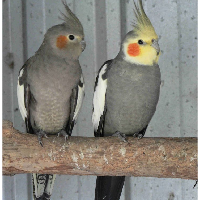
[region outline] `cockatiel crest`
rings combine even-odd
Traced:
[[[142,0],[138,0],[138,4],[134,3],[135,9],[134,7],[135,20],[133,23],[133,30],[128,33],[125,38],[122,45],[124,54],[124,59],[128,62],[143,65],[152,65],[158,62],[159,57],[160,53],[160,49],[158,43],[158,37],[153,26],[152,25],[143,8]]]
[[[82,25],[79,20],[75,15],[69,8],[64,0],[62,0],[63,5],[65,6],[65,10],[66,10],[65,14],[60,11],[62,16],[63,17],[59,17],[60,19],[64,21],[66,26],[70,29],[77,29],[83,32],[83,28]]]
[[[136,5],[135,1],[134,3],[135,7],[134,12],[136,20],[133,23],[133,27],[134,27],[133,31],[138,35],[141,37],[150,36],[155,38],[156,40],[158,37],[155,31],[153,26],[152,26],[151,22],[147,16],[143,8],[142,2],[143,1],[139,0],[139,5]]]
[[[48,52],[61,58],[68,58],[77,59],[85,48],[85,45],[83,27],[81,23],[77,17],[72,12],[69,8],[64,0],[62,2],[65,8],[65,13],[60,12],[62,16],[58,17],[65,22],[61,23],[63,24],[59,24],[52,27],[48,29],[44,37],[44,40],[43,45],[41,45],[40,49],[45,48],[46,48],[46,52]]]

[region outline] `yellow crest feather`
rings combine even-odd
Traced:
[[[152,26],[151,22],[147,16],[145,12],[143,7],[142,0],[137,0],[139,1],[139,5],[136,4],[134,0],[134,5],[135,7],[134,12],[136,20],[133,23],[134,30],[133,30],[136,34],[140,36],[142,35],[146,35],[150,36],[150,35],[154,36],[155,40],[158,37],[155,31],[153,26]]]

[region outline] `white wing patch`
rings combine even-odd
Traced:
[[[78,87],[78,95],[77,102],[73,118],[73,122],[74,120],[76,123],[78,116],[79,112],[82,105],[83,100],[84,96],[84,91],[85,87],[84,82],[83,75],[81,75],[80,81],[82,85],[83,83],[82,88],[79,84]]]
[[[103,80],[102,75],[106,72],[107,66],[107,64],[105,64],[102,68],[99,73],[97,85],[96,84],[93,100],[93,109],[94,107],[92,118],[93,126],[95,131],[97,131],[99,125],[100,119],[100,118],[103,114],[105,106],[105,97],[107,86],[107,79]]]
[[[25,107],[24,98],[24,85],[20,85],[19,82],[19,78],[22,77],[24,70],[25,69],[21,69],[18,77],[17,91],[18,103],[19,109],[23,119],[25,121],[26,116],[27,118],[27,111]]]

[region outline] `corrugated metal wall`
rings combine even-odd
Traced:
[[[168,136],[177,137],[197,137],[197,0],[144,0],[144,6],[146,11],[160,38],[160,46],[162,50],[162,55],[159,61],[162,75],[162,80],[160,100],[157,109],[156,113],[147,130],[146,136],[164,137]],[[3,118],[13,121],[15,127],[22,131],[24,130],[24,125],[18,109],[16,91],[17,76],[19,70],[27,58],[33,55],[42,42],[44,34],[48,28],[62,22],[58,19],[59,9],[63,11],[63,7],[60,0],[4,0],[3,5],[3,114]],[[117,55],[120,45],[121,40],[127,32],[131,30],[131,23],[133,20],[133,0],[67,0],[67,3],[83,24],[87,46],[80,59],[86,83],[86,94],[78,123],[72,135],[93,136],[91,119],[93,90],[94,82],[97,71],[104,61]],[[193,189],[195,181],[189,180],[174,179],[142,178],[127,177],[121,200],[184,200],[197,199],[197,187]],[[54,191],[52,196],[52,200],[64,199],[73,200],[94,200],[95,177],[91,176],[59,176],[56,180]],[[31,182],[30,175],[16,175],[13,177],[3,177],[3,200],[22,200],[31,199]]]

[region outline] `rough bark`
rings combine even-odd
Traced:
[[[113,175],[119,176],[123,175],[128,176],[153,177],[172,178],[197,179],[197,138],[144,138],[140,140],[128,136],[127,143],[121,142],[117,137],[98,138],[76,137],[71,137],[65,142],[64,138],[55,136],[43,139],[44,148],[40,146],[36,136],[31,134],[23,134],[13,128],[12,123],[8,121],[3,121],[3,175],[25,173],[47,173],[60,174],[83,175]]]

